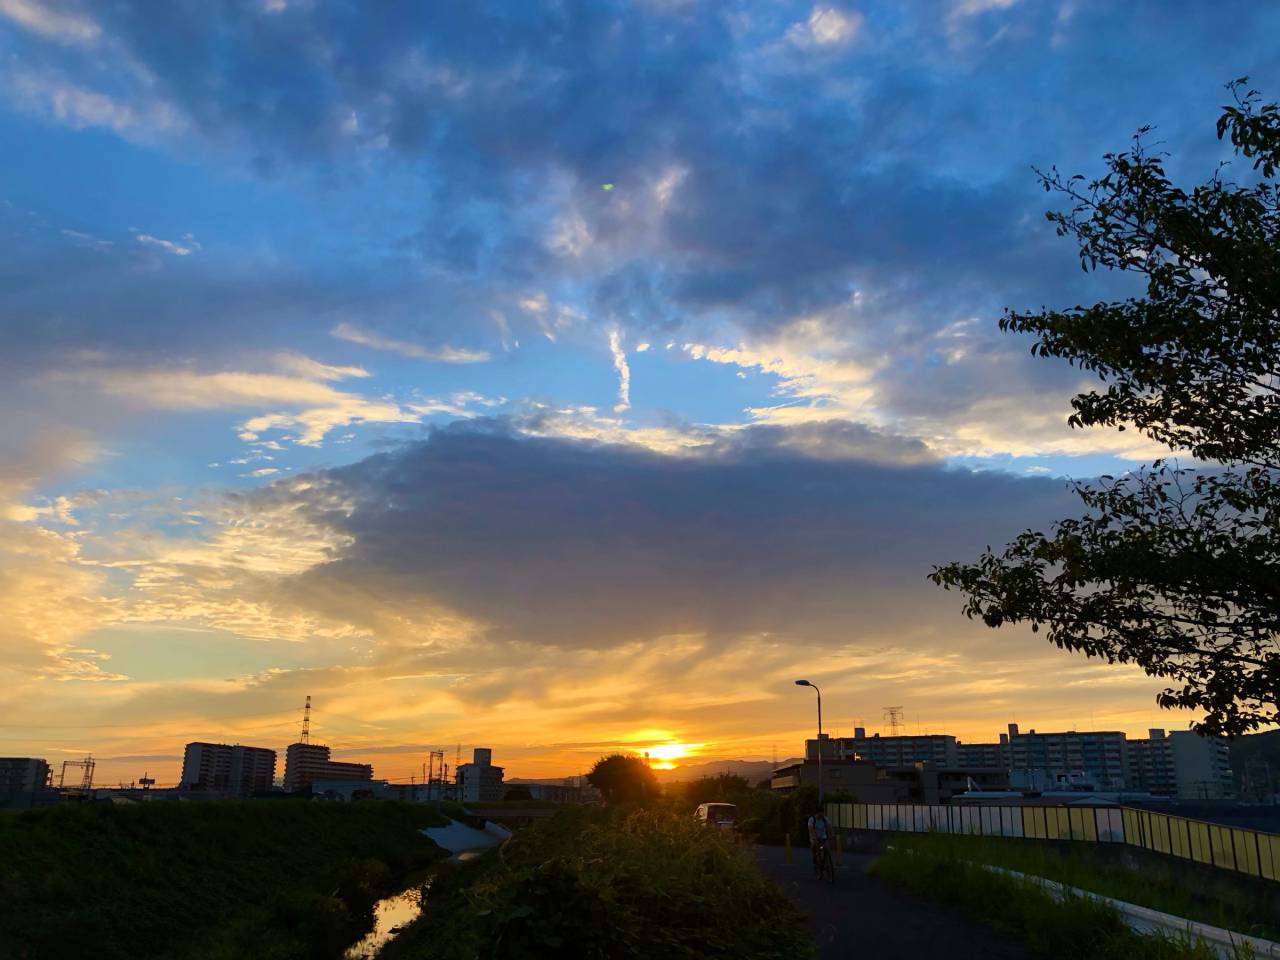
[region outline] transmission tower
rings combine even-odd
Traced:
[[[903,706],[887,706],[883,708],[883,718],[887,723],[889,727],[891,736],[898,736],[903,726]]]
[[[311,696],[306,695],[300,739],[300,743],[309,743],[310,731]]]
[[[459,742],[456,747],[454,771],[455,781],[456,783],[457,771],[461,764],[461,746]]]
[[[434,750],[429,753],[426,778],[428,799],[443,799],[446,774],[445,754],[443,750]]]
[[[73,791],[88,794],[92,789],[95,762],[90,754],[82,760],[67,760],[62,763],[59,786],[59,791]],[[67,786],[67,773],[68,767],[79,768],[81,772],[81,782],[77,785]]]

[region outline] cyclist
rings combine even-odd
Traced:
[[[819,851],[827,843],[829,835],[829,824],[825,816],[823,805],[819,804],[815,809],[815,813],[808,818],[807,825],[812,857],[815,867],[819,865]]]

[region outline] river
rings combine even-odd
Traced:
[[[374,928],[358,942],[347,949],[342,960],[368,960],[377,956],[382,947],[397,935],[402,928],[417,918],[422,908],[422,886],[415,886],[391,897],[385,898],[374,904]]]

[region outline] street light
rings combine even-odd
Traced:
[[[817,746],[818,768],[818,783],[819,803],[823,803],[822,750],[822,726],[821,693],[817,685],[805,679],[799,679],[794,682],[799,686],[813,687],[817,696],[818,734]]]

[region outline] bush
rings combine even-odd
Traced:
[[[814,955],[800,914],[756,867],[748,852],[720,833],[697,826],[687,815],[656,809],[577,809],[571,809],[517,836],[501,850],[459,868],[444,871],[432,887],[423,918],[387,948],[386,960],[461,960],[478,956],[519,960],[546,957],[615,958],[621,960],[648,958],[802,958]]]

